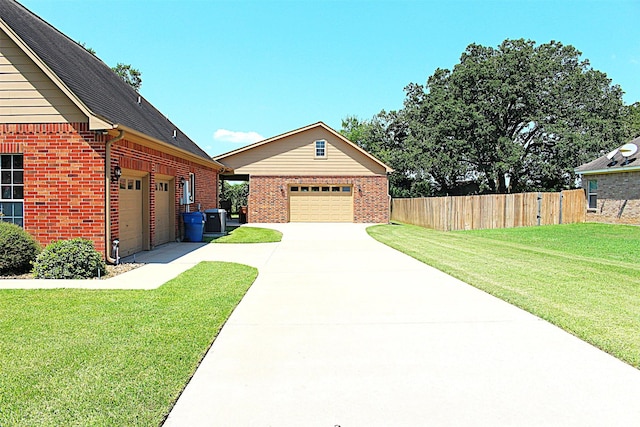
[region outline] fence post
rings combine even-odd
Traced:
[[[542,195],[541,193],[537,193],[537,225],[540,226],[541,224],[542,203]]]
[[[563,222],[563,192],[561,191],[559,195],[560,199],[559,200],[559,224],[562,224]]]
[[[446,202],[445,204],[447,213],[446,218],[445,231],[451,231],[452,213],[452,202],[453,200],[451,196],[447,196],[446,198]]]

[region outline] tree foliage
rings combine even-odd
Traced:
[[[627,140],[631,140],[640,137],[640,101],[626,107],[625,117],[626,121],[626,132]]]
[[[89,47],[86,46],[86,43],[82,42],[78,42],[79,45],[81,46],[88,52],[97,57],[96,52],[93,48]]]
[[[600,151],[615,148],[624,140],[631,127],[632,110],[624,110],[621,87],[612,84],[605,74],[590,67],[588,60],[581,60],[581,53],[573,47],[554,41],[538,46],[531,40],[506,40],[496,48],[472,44],[462,53],[460,61],[452,70],[438,69],[429,77],[425,86],[412,83],[405,88],[406,96],[403,108],[397,112],[382,112],[370,120],[362,121],[349,117],[343,123],[343,134],[391,165],[400,176],[392,179],[392,195],[424,195],[465,194],[481,192],[506,192],[505,175],[510,176],[510,191],[556,190],[572,187],[575,181],[574,168],[598,156]]]
[[[390,192],[393,197],[413,197],[422,195],[418,188],[414,188],[414,184],[419,185],[418,181],[410,176],[411,171],[421,162],[414,156],[420,156],[418,152],[411,152],[404,150],[409,148],[404,143],[407,137],[407,130],[405,121],[399,116],[399,112],[392,111],[388,112],[382,111],[370,120],[361,120],[354,116],[349,116],[343,120],[341,133],[347,138],[395,169],[398,173],[393,173],[389,176],[390,184]]]
[[[248,182],[232,184],[227,181],[223,181],[222,185],[221,200],[229,201],[231,204],[231,212],[239,212],[241,206],[247,206],[247,203],[249,191],[249,186]]]
[[[138,92],[140,88],[142,83],[141,73],[138,69],[134,68],[129,64],[118,63],[115,67],[112,67],[112,70],[119,76],[128,84],[132,87]]]
[[[130,64],[119,63],[114,67],[110,67],[116,74],[137,91],[139,91],[142,84],[141,72],[137,69],[132,67]],[[97,53],[93,48],[89,47],[83,42],[77,42],[82,47],[88,52],[97,57]]]

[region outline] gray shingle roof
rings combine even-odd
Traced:
[[[159,111],[110,69],[105,63],[20,4],[12,0],[0,0],[0,18],[58,77],[80,100],[94,115],[113,124],[120,124],[198,156],[211,160],[210,156],[180,130]],[[176,129],[176,139],[172,137]],[[141,102],[137,103],[139,95]]]
[[[629,142],[637,147],[636,153],[628,157],[625,157],[617,151],[610,159],[606,154],[588,163],[582,165],[576,168],[575,172],[579,174],[593,172],[607,173],[624,172],[627,170],[640,168],[640,136]]]

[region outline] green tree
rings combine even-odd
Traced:
[[[581,60],[581,53],[573,47],[555,41],[537,46],[532,40],[506,40],[496,48],[470,44],[453,70],[437,69],[424,86],[412,83],[405,88],[407,94],[403,108],[393,120],[400,119],[407,134],[397,143],[407,162],[391,165],[432,194],[457,194],[475,192],[506,192],[505,174],[510,174],[512,191],[555,190],[572,187],[575,180],[573,168],[596,157],[600,151],[615,148],[625,139],[625,108],[622,102],[622,90],[603,73],[591,68],[587,60]]]
[[[221,200],[226,200],[231,202],[231,212],[238,212],[241,205],[242,206],[247,206],[247,202],[249,191],[249,186],[248,182],[239,183],[232,184],[227,181],[223,181],[221,197]]]
[[[138,69],[134,68],[129,64],[118,63],[115,67],[112,67],[112,70],[123,79],[123,80],[137,91],[140,89],[142,82],[141,73]]]
[[[403,110],[387,112],[383,110],[370,120],[361,120],[354,116],[349,116],[343,119],[341,132],[345,137],[390,166],[396,171],[389,176],[390,188],[390,194],[394,197],[418,197],[430,194],[429,185],[425,179],[424,167],[419,158],[423,153],[414,146],[407,150],[406,140],[408,136],[408,129]]]
[[[119,63],[114,67],[110,67],[116,74],[137,91],[139,91],[142,84],[141,72],[137,69],[132,67],[130,64]],[[92,47],[87,47],[84,42],[77,42],[82,47],[88,52],[97,57],[96,51]]]
[[[626,140],[631,140],[640,137],[640,101],[635,103],[627,106],[625,114],[626,136]]]

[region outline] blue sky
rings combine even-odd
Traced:
[[[452,68],[469,43],[498,46],[506,38],[525,38],[541,43],[557,40],[575,46],[594,68],[604,72],[625,91],[624,101],[629,104],[640,100],[640,0],[501,0],[403,1],[386,0],[315,1],[99,0],[21,0],[22,4],[71,38],[93,48],[101,59],[111,66],[119,62],[128,63],[141,70],[143,82],[141,93],[211,155],[221,154],[256,140],[274,136],[321,120],[338,131],[344,117],[351,114],[367,120],[381,110],[395,110],[402,107],[405,86],[411,82],[423,84],[436,68]]]

